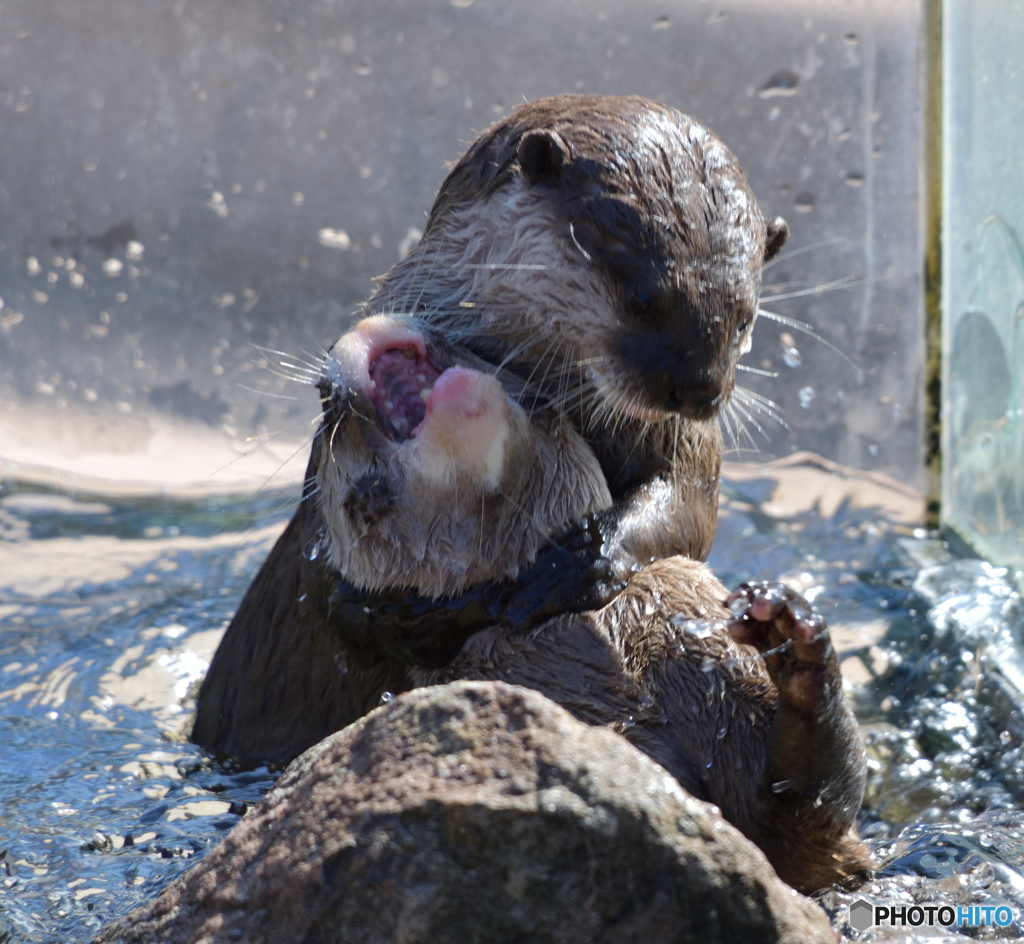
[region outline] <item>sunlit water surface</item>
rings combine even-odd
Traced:
[[[190,687],[199,679],[242,594],[290,512],[288,494],[184,502],[158,498],[120,501],[49,492],[6,480],[0,489],[0,930],[0,941],[82,942],[106,922],[153,895],[207,852],[272,783],[274,771],[229,769],[181,738],[191,708]],[[786,578],[827,615],[869,746],[871,775],[862,828],[878,853],[880,871],[820,897],[845,935],[846,904],[860,896],[911,901],[1008,901],[1024,914],[1024,848],[1017,811],[1024,808],[1020,661],[1021,603],[1003,572],[977,561],[954,562],[935,537],[892,522],[882,510],[841,505],[825,518],[815,509],[779,519],[765,512],[774,482],[757,477],[728,485],[712,564],[727,586],[749,578]],[[1021,934],[1017,921],[1002,934]]]

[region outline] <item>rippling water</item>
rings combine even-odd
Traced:
[[[55,943],[84,940],[104,923],[148,898],[204,854],[271,785],[274,772],[227,768],[181,738],[190,710],[189,688],[202,673],[243,592],[290,513],[285,492],[243,500],[111,500],[49,492],[7,480],[0,491],[0,940]],[[858,897],[980,901],[998,896],[1024,907],[1024,845],[1017,811],[1024,808],[1020,698],[1021,601],[1001,571],[978,562],[953,562],[940,542],[882,510],[842,502],[828,509],[783,513],[771,477],[754,477],[728,484],[712,564],[727,586],[752,577],[785,577],[826,614],[869,745],[871,776],[862,825],[879,856],[880,871],[821,897],[845,933],[845,904]]]
[[[205,852],[272,783],[270,771],[233,772],[213,763],[201,750],[179,739],[188,715],[188,688],[201,675],[245,588],[288,515],[283,494],[240,503],[223,500],[184,503],[158,499],[112,503],[44,493],[5,482],[0,495],[0,787],[0,927],[15,941],[73,942],[155,892]]]

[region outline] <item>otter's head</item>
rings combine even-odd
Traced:
[[[736,360],[749,349],[763,263],[780,249],[789,233],[784,220],[764,221],[738,161],[709,130],[674,109],[641,98],[564,95],[523,105],[476,140],[443,183],[419,247],[387,276],[370,306],[412,307],[487,359],[505,361],[522,375],[528,372],[588,422],[656,421],[674,414],[697,420],[713,417],[733,390]]]
[[[313,459],[330,562],[348,581],[363,589],[410,588],[432,598],[452,594],[480,581],[515,575],[555,533],[612,503],[604,477],[590,449],[560,416],[539,408],[528,413],[504,388],[496,373],[408,318],[374,316],[363,320],[339,339],[326,358],[320,383],[324,421],[315,441]]]

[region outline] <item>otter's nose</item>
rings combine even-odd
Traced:
[[[707,419],[714,415],[721,406],[723,386],[719,380],[710,379],[705,381],[691,381],[673,383],[666,399],[666,405],[669,410],[689,419]]]

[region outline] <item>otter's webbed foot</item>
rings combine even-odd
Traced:
[[[841,678],[839,666],[824,619],[801,595],[780,583],[765,581],[753,581],[743,584],[731,593],[726,602],[734,617],[729,629],[737,642],[753,645],[764,655],[766,666],[778,690],[781,699],[805,716],[812,717],[826,709],[833,698],[841,696]]]

